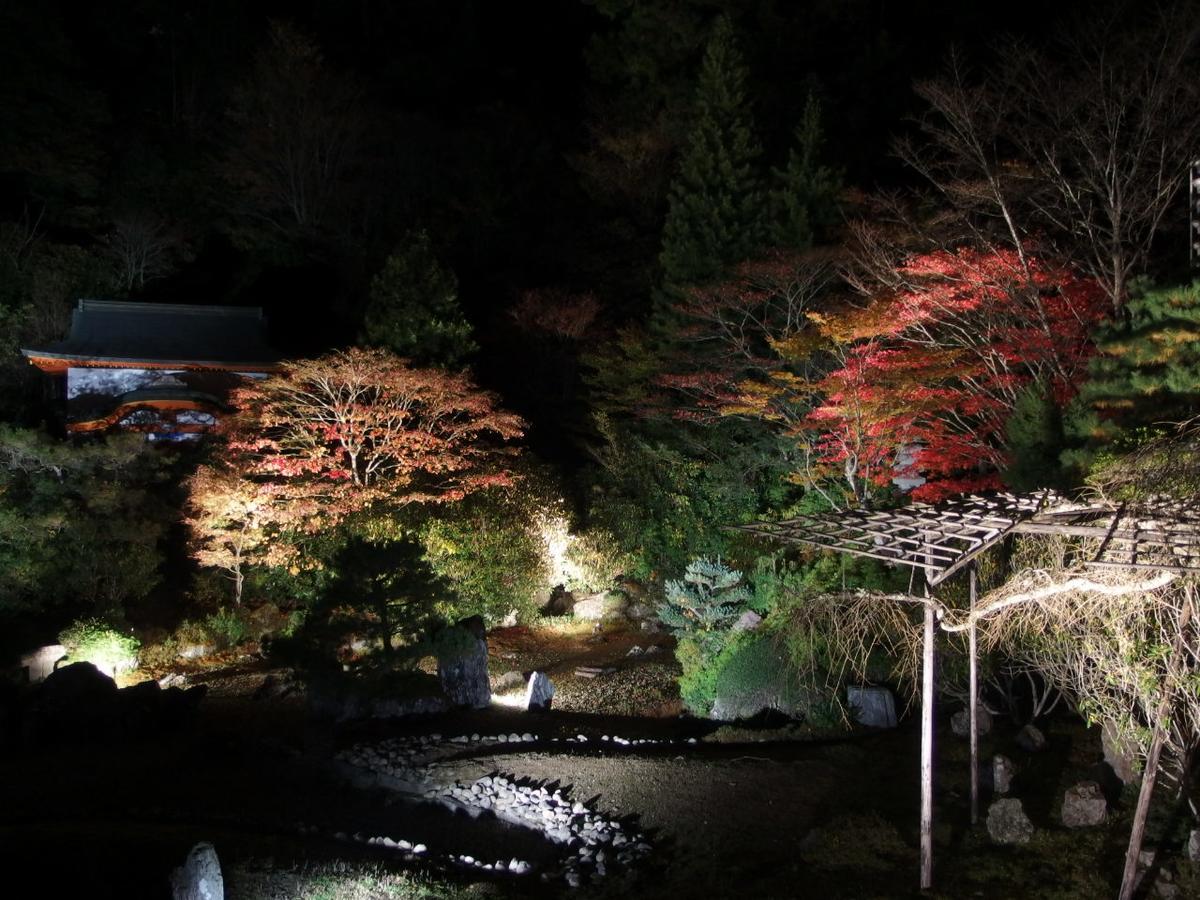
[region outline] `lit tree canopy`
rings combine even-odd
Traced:
[[[523,421],[497,407],[497,397],[476,387],[467,375],[414,367],[387,351],[354,348],[315,359],[286,362],[276,377],[246,386],[234,394],[234,402],[241,411],[227,424],[227,462],[254,481],[300,529],[311,529],[378,503],[400,505],[416,502],[452,502],[486,486],[509,482],[503,461],[511,451],[503,443],[522,436]]]

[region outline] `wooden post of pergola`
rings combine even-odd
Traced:
[[[979,786],[978,730],[978,698],[977,631],[974,613],[977,600],[977,566],[973,560],[969,570],[970,623],[968,633],[969,697],[969,709],[970,773],[970,820],[972,825],[978,824]]]
[[[927,601],[923,606],[923,634],[921,712],[921,798],[920,821],[920,885],[922,890],[932,889],[933,854],[932,841],[933,811],[933,759],[935,699],[934,693],[935,637],[935,616],[933,604]],[[930,587],[927,579],[925,587],[925,598],[929,599]]]
[[[1119,900],[1132,900],[1137,886],[1137,872],[1149,809],[1159,767],[1161,752],[1166,739],[1168,728],[1167,720],[1173,699],[1170,682],[1165,687],[1157,708],[1153,725],[1153,735],[1144,769],[1127,849]],[[1186,598],[1179,617],[1178,632],[1173,649],[1173,659],[1167,664],[1172,666],[1184,649],[1184,635],[1192,615],[1193,597],[1192,589],[1189,585],[1185,588]]]

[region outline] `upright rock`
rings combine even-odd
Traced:
[[[996,794],[1007,794],[1011,789],[1012,781],[1015,774],[1015,767],[1011,760],[1002,755],[994,755],[992,762],[993,789]]]
[[[896,727],[897,721],[894,697],[888,688],[874,687],[850,686],[847,690],[847,701],[853,712],[855,720],[860,724],[871,727],[888,728]]]
[[[545,674],[539,671],[535,671],[531,675],[528,683],[526,695],[526,710],[531,711],[549,711],[555,691],[552,681]]]
[[[170,878],[173,900],[224,900],[223,878],[218,858],[212,844],[206,842],[195,845],[189,853],[184,865],[174,870]]]
[[[1138,783],[1141,778],[1136,766],[1136,753],[1130,742],[1120,736],[1115,728],[1111,724],[1105,723],[1102,728],[1101,737],[1102,748],[1105,762],[1109,764],[1118,779],[1125,785]]]
[[[990,836],[994,842],[1001,844],[1027,843],[1031,839],[1034,829],[1024,810],[1020,800],[1014,799],[1001,799],[993,802],[989,807],[986,824]]]
[[[1099,785],[1093,781],[1084,781],[1070,788],[1065,794],[1061,812],[1061,818],[1063,825],[1069,828],[1089,827],[1102,824],[1106,817],[1107,803]]]
[[[1190,831],[1186,849],[1186,853],[1189,860],[1194,864],[1200,864],[1200,829],[1194,829]]]
[[[438,676],[443,690],[452,705],[483,709],[489,705],[491,696],[488,668],[488,656],[485,625],[481,616],[474,616],[457,623],[452,629],[454,633],[444,636],[445,649],[439,653],[437,662]]]

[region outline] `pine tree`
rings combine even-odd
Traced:
[[[383,268],[372,281],[360,339],[366,345],[390,350],[417,365],[434,365],[452,368],[461,364],[477,347],[471,337],[471,327],[463,315],[457,299],[457,280],[452,272],[441,265],[433,253],[428,235],[423,229],[407,234],[400,248],[388,258]]]
[[[768,198],[771,211],[770,236],[775,245],[790,249],[806,249],[830,230],[838,218],[837,197],[841,189],[841,174],[820,162],[823,137],[819,102],[809,93],[801,121],[795,130],[795,146],[791,149],[785,168],[773,170],[774,183]]]
[[[1068,434],[1085,446],[1065,452],[1064,460],[1077,468],[1086,469],[1098,448],[1138,438],[1167,424],[1181,422],[1200,413],[1200,284],[1149,291],[1131,299],[1126,307],[1124,321],[1107,325],[1096,335],[1097,353],[1090,364],[1090,376],[1072,407],[1066,424]]]
[[[667,287],[680,287],[716,279],[730,265],[751,256],[759,247],[762,239],[762,191],[755,168],[760,154],[745,93],[746,69],[734,37],[733,26],[727,17],[719,18],[708,43],[697,86],[693,124],[677,174],[671,186],[660,261]]]
[[[747,608],[751,595],[749,589],[744,585],[742,572],[730,569],[719,561],[700,558],[692,561],[687,567],[682,580],[668,580],[665,585],[665,602],[658,607],[657,614],[661,622],[679,637],[688,637],[703,641],[715,640],[719,643],[738,618]]]

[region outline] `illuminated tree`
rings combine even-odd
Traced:
[[[277,376],[242,387],[232,398],[240,413],[226,421],[223,462],[256,485],[274,529],[312,535],[366,509],[380,512],[413,503],[449,503],[492,485],[510,483],[504,462],[511,452],[503,443],[522,436],[523,422],[516,416],[498,408],[495,396],[476,387],[467,375],[411,367],[389,351],[352,349],[309,360],[284,362]]]
[[[1089,331],[1104,313],[1104,295],[1094,283],[1066,269],[1007,251],[962,250],[918,255],[897,268],[896,288],[880,291],[863,306],[848,305],[840,310],[807,314],[813,327],[775,345],[787,365],[764,380],[745,383],[742,400],[726,410],[781,420],[780,407],[810,398],[811,412],[785,424],[813,466],[800,474],[812,485],[830,476],[842,479],[855,502],[866,502],[873,490],[888,486],[896,475],[921,476],[927,480],[913,494],[932,501],[960,492],[998,487],[1007,456],[1005,423],[1029,384],[1041,382],[1060,405],[1072,396],[1083,376],[1092,348]],[[828,373],[814,379],[796,373],[818,353],[836,361]],[[901,450],[917,451],[906,462]]]
[[[193,535],[193,557],[203,566],[221,570],[233,582],[234,602],[240,605],[243,593],[246,565],[268,561],[275,545],[268,530],[271,518],[266,500],[258,485],[232,470],[205,465],[199,468],[187,482],[189,515],[186,521]]]
[[[1116,6],[1060,32],[1055,44],[1044,48],[1013,43],[1001,48],[998,63],[972,81],[956,57],[944,77],[916,85],[929,110],[919,121],[920,135],[899,144],[899,156],[926,178],[947,208],[938,220],[954,219],[954,240],[968,235],[1029,256],[1047,235],[1101,286],[1114,310],[1124,306],[1134,279],[1144,273],[1151,246],[1186,181],[1183,168],[1193,157],[1200,125],[1191,113],[1197,102],[1197,41],[1200,35],[1191,12],[1181,5],[1148,14]]]

